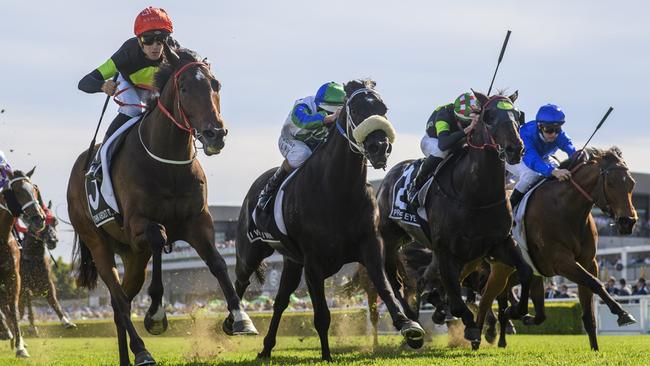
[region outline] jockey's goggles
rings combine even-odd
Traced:
[[[146,45],[148,46],[153,44],[156,42],[163,44],[165,44],[169,36],[168,34],[153,34],[149,35],[143,35],[139,37],[142,44]]]
[[[559,126],[541,126],[541,128],[544,133],[551,134],[559,134],[561,131],[561,127]]]

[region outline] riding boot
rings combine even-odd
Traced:
[[[288,164],[283,163],[270,178],[265,186],[261,192],[259,196],[257,205],[257,209],[263,210],[267,209],[268,204],[278,188],[290,172],[291,167],[288,167]]]
[[[100,147],[104,145],[110,136],[114,134],[122,125],[132,118],[132,117],[122,113],[118,113],[114,119],[109,126],[104,136],[104,138]],[[101,164],[100,154],[98,149],[86,175],[94,178],[99,181],[100,181],[102,177],[102,173],[100,168]]]
[[[416,176],[413,180],[409,186],[407,190],[407,199],[410,204],[417,207],[417,194],[429,177],[435,170],[439,163],[442,162],[443,158],[437,157],[432,155],[428,155],[421,164]]]
[[[516,207],[520,202],[524,195],[525,194],[521,192],[516,189],[515,188],[512,192],[512,193],[510,196],[510,203],[513,210],[516,208]]]

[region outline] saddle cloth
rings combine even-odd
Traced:
[[[547,179],[543,179],[532,187],[524,196],[518,205],[513,210],[513,214],[516,225],[513,227],[512,231],[513,237],[519,246],[524,259],[531,267],[535,275],[542,276],[536,267],[530,255],[527,243],[527,239],[525,223],[525,215],[528,201],[532,194],[540,185],[544,183]]]
[[[85,178],[85,187],[90,214],[95,225],[99,227],[115,219],[119,214],[119,207],[115,197],[110,174],[110,168],[111,158],[117,150],[118,142],[123,135],[132,127],[141,120],[142,116],[137,116],[132,118],[122,125],[105,143],[100,146],[98,152],[101,162],[101,169],[104,174],[101,183],[93,176],[87,175]]]

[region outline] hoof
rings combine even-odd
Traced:
[[[527,314],[521,318],[523,319],[521,320],[524,325],[529,326],[536,325],[534,317],[528,314]]]
[[[471,344],[472,350],[477,351],[480,347],[480,341],[476,342],[477,341],[475,341],[471,342]]]
[[[328,355],[326,356],[322,356],[322,361],[328,362],[332,362],[333,360],[331,356],[332,355]]]
[[[507,344],[505,341],[503,342],[499,342],[498,345],[499,348],[506,348]]]
[[[222,325],[222,329],[226,335],[232,336],[234,335],[233,330],[233,325],[234,321],[232,315],[230,315],[223,321]],[[259,359],[259,356],[261,353],[257,355]]]
[[[75,323],[69,322],[68,323],[64,323],[63,325],[64,329],[77,329],[77,325]]]
[[[400,332],[405,339],[406,343],[413,349],[418,349],[422,347],[425,333],[422,327],[417,323],[412,321],[408,321],[400,330]]]
[[[270,359],[271,355],[269,350],[269,352],[262,350],[264,351],[259,352],[257,356],[258,359]]]
[[[618,325],[620,326],[624,326],[631,325],[637,323],[637,322],[634,317],[630,314],[626,312],[622,312],[624,313],[619,314],[617,321]]]
[[[436,310],[432,315],[432,320],[434,323],[435,324],[440,325],[444,324],[447,316],[444,311],[438,311]]]
[[[232,335],[257,335],[259,334],[253,323],[250,319],[243,319],[239,321],[234,321],[232,328]]]
[[[485,340],[490,344],[494,344],[495,341],[497,336],[496,331],[496,329],[492,328],[488,328],[486,331],[485,336]]]
[[[135,366],[152,365],[156,364],[156,363],[152,356],[148,351],[144,350],[143,350],[136,355],[134,364]]]
[[[38,328],[35,326],[29,326],[26,331],[26,334],[32,337],[39,337],[39,335]]]
[[[29,358],[30,356],[26,349],[24,348],[20,350],[17,350],[16,353],[16,357],[19,358]]]
[[[516,328],[515,328],[513,324],[509,324],[506,326],[505,333],[509,335],[513,335],[517,334]]]
[[[165,313],[161,320],[154,320],[148,311],[145,316],[144,323],[145,328],[150,334],[155,335],[159,335],[163,333],[167,330],[168,326],[168,321]]]
[[[464,333],[464,338],[469,341],[472,342],[480,342],[481,333],[479,329],[477,328],[465,328]]]

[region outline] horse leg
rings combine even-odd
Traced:
[[[206,212],[185,221],[185,226],[187,229],[184,234],[187,242],[196,250],[198,254],[206,264],[212,274],[218,281],[227,303],[227,307],[230,313],[222,325],[222,329],[229,335],[257,335],[258,332],[250,318],[245,311],[230,279],[228,273],[228,269],[224,259],[216,249],[214,242],[214,228],[211,216]]]
[[[497,260],[516,269],[521,285],[521,294],[519,303],[517,308],[512,307],[506,310],[508,317],[514,319],[519,319],[528,314],[528,301],[530,294],[531,281],[533,280],[533,272],[531,267],[524,260],[520,250],[517,246],[512,236],[508,236],[504,241],[504,242],[496,246],[492,254]]]
[[[63,311],[57,298],[56,294],[56,289],[52,280],[48,276],[47,281],[47,287],[46,294],[47,300],[52,309],[54,310],[61,322],[63,327],[66,329],[71,329],[76,328],[76,324],[71,322]]]
[[[152,364],[156,362],[145,347],[144,342],[138,334],[131,320],[131,303],[126,293],[120,284],[118,272],[115,264],[113,252],[104,246],[104,242],[101,242],[89,247],[99,275],[107,286],[111,297],[111,303],[114,313],[114,320],[117,330],[120,361],[120,365],[125,366],[130,364],[127,343],[127,333],[130,339],[129,347],[135,356],[135,366]],[[125,266],[125,277],[130,276]],[[91,241],[84,240],[87,246]]]
[[[474,316],[463,300],[461,294],[461,288],[459,280],[460,276],[460,270],[447,253],[441,250],[439,257],[440,274],[442,282],[447,294],[452,315],[460,318],[465,326],[464,338],[473,343],[480,343],[481,332],[474,320]]]
[[[488,312],[492,312],[492,306],[494,299],[498,297],[504,290],[508,281],[509,276],[514,272],[514,268],[508,266],[493,260],[490,264],[491,269],[479,303],[479,309],[477,315],[477,324],[479,331],[482,330],[486,315]],[[486,340],[489,343],[493,343],[496,335],[493,329],[491,334],[489,331],[486,335]],[[480,344],[480,336],[478,342],[472,342],[472,348],[476,350]]]
[[[379,317],[377,301],[378,296],[377,292],[373,286],[370,286],[366,289],[367,295],[370,321],[373,329],[373,348],[377,348],[379,346],[378,337],[378,325]]]
[[[535,311],[535,317],[525,316],[521,321],[526,325],[538,325],[544,322],[546,318],[544,304],[544,291],[543,278],[539,276],[535,276],[531,282],[530,297],[533,303]]]
[[[14,294],[9,297],[11,299],[8,304],[8,314],[10,323],[13,328],[16,353],[15,353],[17,358],[26,358],[30,357],[30,356],[26,349],[19,325],[18,318],[17,303],[18,305],[18,294]]]
[[[266,359],[270,358],[272,350],[276,343],[277,332],[282,315],[289,303],[291,294],[296,290],[300,283],[302,275],[302,266],[285,258],[280,282],[273,306],[273,315],[266,335],[263,342],[264,346],[263,350],[259,353],[257,357]]]
[[[307,264],[305,267],[305,277],[313,307],[314,313],[314,324],[320,339],[322,357],[322,360],[330,362],[332,361],[328,339],[328,332],[331,321],[331,316],[327,305],[324,287],[324,277],[316,267]]]
[[[148,222],[144,231],[144,236],[140,235],[135,240],[145,241],[148,245],[148,249],[151,251],[152,261],[151,281],[148,289],[148,293],[151,299],[151,304],[145,315],[144,322],[145,329],[151,334],[155,335],[159,335],[165,332],[168,327],[168,323],[165,310],[163,304],[164,287],[162,281],[162,251],[164,246],[168,241],[165,227],[158,223]],[[135,278],[133,279],[137,282],[134,286],[138,283],[142,284],[139,278]],[[138,277],[142,271],[138,268],[132,268],[138,271]]]
[[[409,319],[416,321],[418,320],[416,315],[405,298],[402,294],[402,291],[404,287],[400,277],[399,268],[401,263],[397,251],[388,251],[387,249],[385,256],[385,269],[387,278],[389,281],[394,294],[396,298],[402,306],[405,314]]]
[[[504,348],[507,346],[507,342],[506,337],[508,333],[508,326],[511,322],[507,315],[506,311],[508,306],[507,296],[503,296],[501,293],[497,298],[498,306],[498,318],[500,329],[498,343],[498,348]]]
[[[636,321],[632,316],[621,307],[619,303],[615,301],[607,291],[599,280],[573,259],[572,253],[558,253],[557,257],[558,261],[556,265],[556,270],[558,274],[563,276],[576,283],[589,289],[594,293],[599,295],[606,304],[612,313],[618,316],[617,322],[619,326],[634,324]],[[588,266],[592,268],[598,268],[594,258]]]
[[[7,324],[5,314],[4,316],[5,311],[0,311],[0,340],[11,340],[13,339],[13,335],[9,328]],[[1,306],[0,306],[1,309],[3,307]]]
[[[262,242],[247,246],[246,251],[241,251],[237,247],[237,257],[235,269],[236,278],[235,283],[235,289],[238,297],[242,299],[248,286],[250,285],[250,277],[253,273],[258,271],[263,260],[273,254],[274,249]],[[240,240],[248,240],[247,238]]]
[[[399,303],[395,297],[388,281],[384,267],[384,262],[381,251],[382,246],[375,235],[374,240],[371,240],[360,246],[362,256],[361,260],[378,294],[385,304],[391,316],[395,328],[399,330],[409,346],[416,349],[422,347],[425,330],[416,322],[407,318],[404,314]]]
[[[24,305],[26,306],[29,324],[28,333],[34,336],[34,337],[38,337],[38,329],[35,325],[35,319],[32,304],[32,293],[30,289],[25,289],[21,298],[24,299]],[[20,314],[19,318],[20,320],[24,314]]]
[[[585,286],[580,285],[578,289],[579,300],[583,311],[582,318],[584,329],[588,335],[591,349],[595,351],[599,350],[596,332],[596,324],[593,306],[593,292]],[[593,260],[584,267],[596,278],[598,275],[598,268],[595,260]]]

